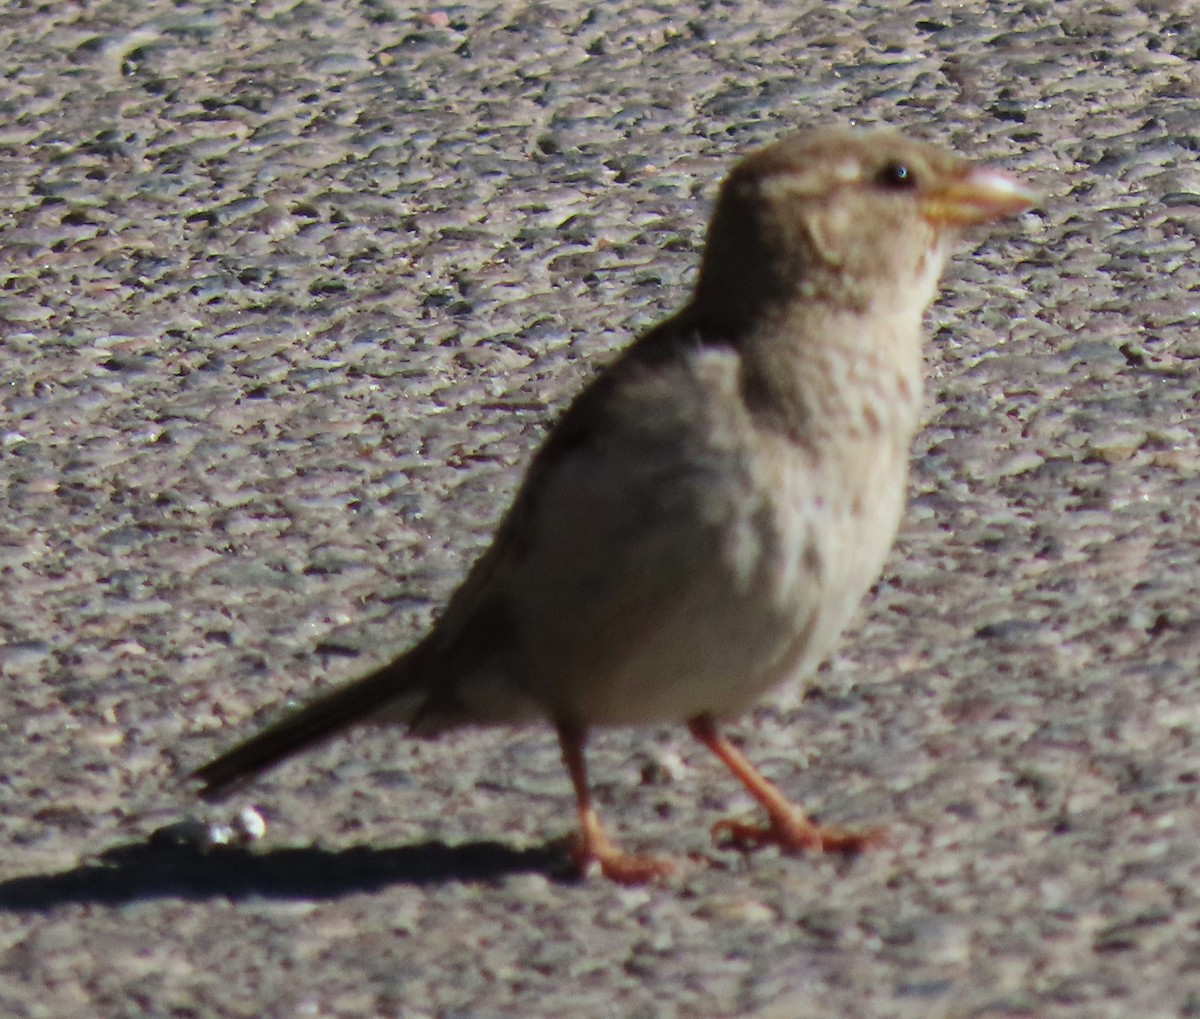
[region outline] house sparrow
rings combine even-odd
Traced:
[[[684,309],[637,340],[576,398],[543,444],[497,534],[429,633],[407,653],[358,680],[334,688],[194,772],[212,799],[292,755],[358,723],[396,723],[424,736],[470,724],[554,723],[575,793],[580,824],[571,849],[575,865],[627,883],[669,874],[670,861],[627,854],[606,836],[590,799],[584,759],[585,738],[592,727],[681,722],[729,767],[767,811],[765,827],[723,820],[713,830],[743,847],[775,844],[788,851],[857,851],[878,835],[816,825],[769,783],[718,729],[783,681],[806,678],[825,659],[884,564],[902,516],[909,446],[921,414],[922,318],[959,229],[1028,209],[1035,197],[1015,178],[890,131],[819,130],[789,137],[743,158],[720,189],[694,294]]]

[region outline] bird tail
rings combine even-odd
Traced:
[[[190,777],[203,783],[198,795],[211,802],[219,801],[244,784],[290,757],[322,742],[346,728],[383,712],[391,702],[400,702],[411,692],[415,679],[414,654],[410,652],[357,680],[341,685],[293,711],[259,733],[195,770]]]

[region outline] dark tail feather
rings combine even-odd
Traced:
[[[273,725],[195,770],[191,777],[204,783],[199,793],[205,800],[218,801],[245,783],[291,756],[309,748],[384,709],[389,701],[399,700],[413,683],[412,652],[357,680],[345,684],[286,715]]]

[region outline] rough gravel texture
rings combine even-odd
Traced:
[[[1200,1015],[1200,372],[1200,20],[1187,0],[977,2],[499,3],[416,9],[383,0],[91,2],[5,5],[0,81],[0,674],[0,1014],[9,1017],[775,1017],[1167,1017]],[[259,711],[357,673],[413,640],[482,546],[548,421],[613,352],[685,299],[715,184],[739,153],[800,125],[894,123],[1015,169],[1046,192],[1045,207],[987,235],[954,261],[930,325],[928,425],[917,443],[911,510],[888,572],[836,661],[806,691],[746,719],[737,732],[768,774],[827,821],[887,823],[891,844],[856,861],[739,855],[710,845],[708,824],[750,803],[681,730],[605,733],[590,755],[603,814],[625,842],[687,861],[674,885],[636,890],[562,879],[560,837],[573,825],[569,788],[548,731],[472,733],[428,745],[364,733],[286,767],[251,791],[270,828],[253,847],[201,850],[196,836],[239,809],[199,809],[177,776],[248,731]]]

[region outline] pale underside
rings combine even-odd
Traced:
[[[430,652],[412,695],[392,704],[376,720],[416,721],[416,730],[431,733],[460,723],[514,723],[544,719],[581,726],[666,723],[707,715],[720,719],[741,713],[775,685],[810,673],[828,654],[883,565],[903,509],[907,453],[919,398],[919,342],[914,336],[905,372],[862,387],[871,406],[855,410],[862,421],[840,438],[809,445],[758,421],[739,393],[740,355],[730,348],[704,347],[625,380],[604,403],[602,420],[519,497],[490,554],[480,562],[426,643]],[[834,373],[853,374],[875,367],[859,348],[825,354]]]

